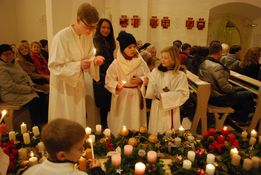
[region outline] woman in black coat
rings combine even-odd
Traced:
[[[108,19],[104,18],[101,18],[98,23],[95,35],[94,36],[93,42],[96,49],[96,56],[100,55],[104,57],[105,59],[104,63],[100,66],[100,78],[99,82],[93,81],[94,95],[96,105],[100,110],[101,123],[103,128],[107,128],[107,115],[110,110],[111,98],[111,93],[104,87],[105,81],[106,72],[109,66],[112,62],[114,59],[113,53],[115,49],[116,46],[114,36],[113,28],[111,23]]]

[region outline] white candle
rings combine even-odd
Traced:
[[[106,137],[110,137],[111,133],[110,128],[109,130],[108,128],[104,130],[104,134]]]
[[[181,144],[181,138],[177,137],[175,138],[174,139],[174,144],[178,146]]]
[[[189,160],[183,160],[183,168],[186,169],[191,169],[192,162]]]
[[[114,154],[116,155],[112,155],[111,158],[112,164],[114,168],[119,168],[121,165],[121,155],[119,154]]]
[[[89,135],[89,139],[93,140],[92,141],[92,143],[95,143],[95,135]]]
[[[101,134],[102,130],[102,125],[96,125],[96,132],[97,134]]]
[[[94,55],[96,55],[96,48],[94,48],[93,51]]]
[[[27,132],[27,126],[24,122],[20,125],[21,133],[22,134]]]
[[[240,164],[240,160],[241,158],[238,154],[234,154],[231,159],[231,164],[235,166],[241,165]]]
[[[256,137],[257,136],[257,132],[253,129],[251,132],[251,137]]]
[[[34,126],[32,129],[33,135],[36,137],[41,134],[40,133],[38,126]]]
[[[31,144],[30,143],[30,137],[29,133],[24,133],[23,136],[23,140],[25,145]]]
[[[148,151],[147,154],[147,159],[149,163],[156,163],[157,157],[157,153],[154,151]]]
[[[127,156],[131,155],[133,151],[133,146],[131,145],[125,145],[124,148],[124,154]]]
[[[210,153],[211,154],[207,154],[207,164],[211,164],[215,162],[215,155]]]
[[[256,138],[255,137],[251,137],[249,141],[249,145],[253,146],[256,142]]]
[[[243,140],[245,141],[247,138],[248,134],[246,130],[244,130],[241,134]]]
[[[15,143],[16,139],[16,136],[15,131],[10,131],[9,134],[9,138],[10,142],[12,139]]]
[[[39,151],[39,152],[43,152],[45,149],[44,143],[43,142],[39,142],[37,145],[37,147]]]
[[[146,167],[144,163],[140,162],[139,162],[135,164],[135,175],[143,175],[145,172]]]
[[[1,115],[0,124],[1,124],[4,118],[7,113],[7,110],[3,109],[5,110],[2,110]]]
[[[247,158],[245,160],[244,158],[243,165],[243,169],[246,170],[250,170],[252,167],[252,160],[251,160]]]
[[[38,163],[38,159],[36,156],[35,158],[33,152],[31,152],[31,157],[29,159],[29,164],[30,166],[35,165]]]
[[[89,127],[86,127],[85,129],[86,135],[90,135],[92,131],[93,130]]]
[[[185,130],[183,126],[181,125],[179,128],[179,135],[182,136],[183,135]]]
[[[260,158],[255,156],[253,157],[252,158],[252,162],[253,168],[257,168],[255,169],[259,168],[260,160]]]
[[[192,162],[194,162],[195,158],[195,154],[196,155],[194,151],[188,151],[187,156],[188,159]]]
[[[207,163],[205,172],[209,175],[214,175],[215,171],[215,166],[211,164],[208,164]]]
[[[93,142],[91,138],[88,139],[88,140],[90,143],[91,148],[92,158],[94,161],[94,155]]]
[[[233,157],[233,155],[238,154],[238,152],[237,148],[234,148],[230,150],[230,156]]]

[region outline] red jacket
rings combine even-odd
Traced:
[[[50,73],[48,69],[48,63],[47,61],[42,55],[38,54],[31,53],[31,56],[35,66],[36,66],[37,72],[40,74],[49,75]]]

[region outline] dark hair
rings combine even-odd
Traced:
[[[48,46],[48,40],[44,39],[42,39],[38,42],[40,42],[42,48],[44,48],[47,44]]]
[[[232,45],[230,48],[229,52],[230,54],[234,54],[242,49],[241,48],[239,45]]]
[[[145,43],[145,44],[141,46],[138,50],[139,52],[144,49],[146,49],[152,44],[148,43]]]
[[[213,44],[220,44],[221,46],[221,42],[218,40],[212,40],[209,45],[210,46]]]
[[[175,47],[180,48],[182,46],[182,42],[180,40],[176,40],[174,41],[173,42],[173,46],[177,46]]]
[[[81,141],[85,136],[85,131],[83,127],[80,124],[70,120],[59,118],[61,119],[55,119],[50,122],[45,126],[44,127],[42,133],[42,139],[47,151],[49,155],[52,160],[57,160],[56,155],[59,151],[61,151],[68,152],[73,146]]]
[[[114,32],[112,24],[110,20],[105,18],[101,18],[98,23],[97,26],[96,31],[94,37],[95,38],[104,38],[108,41],[110,45],[110,49],[113,51],[115,50],[116,46],[116,44],[114,36]],[[108,36],[106,37],[102,36],[102,33],[101,35],[100,31],[102,24],[104,21],[108,22],[110,27],[110,32]]]
[[[0,47],[0,56],[4,53],[2,52],[11,51],[13,52],[13,51],[10,45],[8,44],[1,44]]]
[[[77,12],[77,15],[80,19],[89,24],[97,23],[99,19],[99,15],[97,9],[88,3],[84,3],[80,5]]]
[[[191,45],[187,43],[184,43],[181,48],[182,50],[183,51],[187,49],[187,48],[191,48]]]
[[[222,47],[221,44],[217,43],[213,43],[213,44],[209,46],[209,54],[215,54],[221,51],[222,51]]]

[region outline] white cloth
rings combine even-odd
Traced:
[[[180,115],[179,106],[185,103],[185,102],[189,97],[189,89],[187,79],[185,73],[180,71],[176,73],[172,71],[162,72],[155,68],[149,76],[149,82],[145,97],[152,100],[149,123],[149,132],[152,134],[162,133],[166,131],[171,129],[171,109],[173,112],[173,121],[174,129],[177,130],[180,126]],[[161,95],[161,101],[154,97]],[[164,92],[164,88],[169,90],[168,92]]]
[[[9,161],[9,156],[4,153],[1,147],[0,148],[0,175],[5,175],[7,174],[8,166],[9,168],[10,159]]]
[[[119,50],[117,54],[117,59],[114,60],[107,70],[105,82],[105,87],[112,93],[111,106],[110,111],[108,115],[108,125],[112,132],[113,135],[118,135],[124,124],[128,129],[138,130],[140,126],[146,126],[146,109],[145,100],[142,96],[142,99],[144,104],[144,108],[140,110],[140,106],[141,92],[139,87],[135,88],[124,88],[118,93],[116,93],[116,87],[118,82],[127,81],[126,85],[130,85],[129,80],[134,76],[140,77],[142,79],[149,73],[149,69],[147,65],[139,54],[138,57],[131,60],[126,60],[122,55]],[[126,69],[124,68],[129,67]]]
[[[46,159],[42,163],[35,165],[31,167],[22,174],[25,175],[86,175],[88,174],[84,172],[77,169],[74,165],[75,164],[69,163],[55,163],[51,162]]]
[[[85,100],[86,92],[84,78],[84,73],[81,68],[80,64],[82,59],[87,56],[90,60],[94,59],[93,43],[92,36],[80,35],[82,36],[77,35],[73,30],[72,25],[62,30],[56,34],[52,42],[52,45],[50,51],[49,63],[48,64],[50,72],[50,83],[49,106],[49,121],[58,118],[64,118],[76,121],[85,127],[86,125],[86,104]],[[95,66],[92,60],[91,66],[88,72],[96,81],[99,79],[99,67]]]

